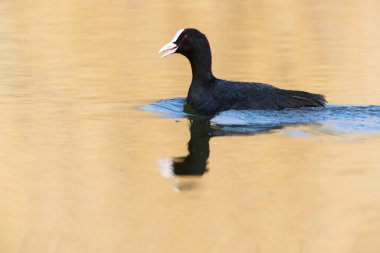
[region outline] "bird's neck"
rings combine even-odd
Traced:
[[[187,57],[189,60],[191,65],[192,71],[192,85],[200,84],[204,84],[204,85],[214,80],[215,78],[212,72],[211,66],[212,64],[212,60],[211,53],[209,48],[207,48],[203,50],[198,50],[197,52],[192,54]]]

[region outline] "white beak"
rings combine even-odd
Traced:
[[[172,42],[169,42],[169,43],[163,46],[158,52],[159,53],[165,53],[160,57],[163,58],[172,54],[175,53],[178,47],[179,46]]]
[[[172,54],[175,53],[178,47],[178,45],[174,43],[178,38],[184,30],[185,29],[182,29],[178,30],[173,39],[167,44],[160,49],[158,53],[165,53],[160,57],[163,58]]]

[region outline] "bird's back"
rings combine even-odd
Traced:
[[[326,101],[323,95],[299,91],[280,89],[270,85],[261,83],[241,82],[228,81],[219,79],[216,79],[206,90],[198,91],[199,94],[191,94],[191,89],[189,95],[189,96],[193,95],[194,104],[193,108],[203,114],[214,114],[218,112],[232,109],[239,110],[257,109],[262,110],[270,109],[275,110],[279,110],[287,108],[314,107],[324,106]]]

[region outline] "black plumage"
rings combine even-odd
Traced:
[[[188,28],[179,31],[171,42],[163,47],[159,52],[167,52],[164,56],[174,53],[179,53],[187,57],[191,65],[192,71],[192,80],[187,97],[187,104],[198,113],[205,115],[212,115],[222,111],[233,109],[237,110],[260,109],[264,110],[266,109],[279,110],[287,108],[316,107],[324,106],[326,101],[323,95],[310,93],[302,91],[288,90],[277,88],[271,85],[261,83],[228,81],[216,78],[213,74],[211,69],[212,61],[211,51],[209,43],[205,35],[196,29]]]

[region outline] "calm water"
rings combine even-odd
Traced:
[[[380,37],[379,1],[354,1],[323,3],[319,1],[241,1],[229,4],[218,1],[193,1],[188,3],[108,0],[82,1],[6,1],[0,1],[0,136],[0,252],[81,252],[282,252],[380,253],[380,106]],[[175,32],[182,27],[196,27],[208,35],[213,53],[215,76],[227,79],[264,82],[288,89],[298,89],[325,94],[330,103],[326,109],[286,110],[282,112],[225,112],[210,120],[183,114],[181,110],[191,77],[190,67],[186,59],[177,55],[160,60],[157,50],[172,38]]]

